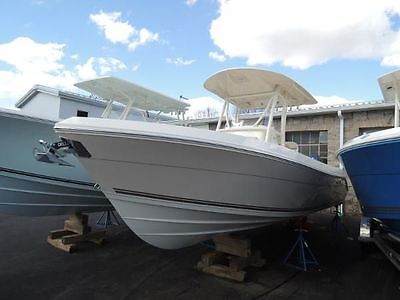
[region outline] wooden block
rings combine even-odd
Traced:
[[[69,235],[66,235],[60,238],[63,244],[67,245],[70,244],[74,244],[78,242],[84,241],[85,240],[85,236],[77,233],[73,233]]]
[[[222,252],[234,255],[241,257],[250,257],[251,255],[251,241],[247,239],[242,239],[235,237],[234,237],[227,235],[220,235],[222,236],[217,236],[213,238],[216,248],[216,250]]]
[[[75,214],[69,215],[69,221],[71,221],[71,223],[75,223],[83,225],[87,225],[88,223],[88,215],[77,213],[79,214]]]
[[[91,232],[91,227],[87,225],[88,223],[88,215],[76,214],[74,215],[70,215],[68,220],[64,221],[64,229],[62,230],[51,231],[48,237],[48,242],[55,247],[67,252],[70,252],[76,247],[76,243],[84,241],[89,241],[93,242],[97,244],[102,244],[106,235],[106,231],[104,230]]]
[[[221,263],[224,258],[225,255],[223,253],[215,251],[214,251],[202,255],[201,260],[204,265],[209,266],[216,263]]]
[[[247,267],[251,264],[251,258],[237,257],[233,257],[229,262],[229,268],[235,271],[239,271]]]
[[[57,248],[66,252],[71,253],[75,248],[75,244],[71,244],[65,245],[62,241],[61,239],[52,239],[49,235],[47,240],[49,244]]]
[[[54,230],[56,231],[51,231],[49,234],[49,238],[54,239],[56,239],[66,235],[68,235],[74,233],[68,230]]]
[[[241,270],[239,271],[233,270],[226,266],[216,264],[218,265],[206,266],[202,266],[202,271],[222,278],[226,278],[234,280],[239,282],[243,282],[245,278],[246,272],[246,271]]]
[[[77,233],[82,234],[86,234],[90,232],[91,231],[91,227],[87,225],[83,225],[74,221],[69,220],[65,220],[64,225],[64,230],[68,230]]]
[[[64,236],[61,238],[63,243],[66,244],[70,244],[85,241],[89,241],[93,242],[97,244],[101,244],[103,241],[105,237],[106,233],[105,231],[96,231],[86,234],[79,234],[75,233],[68,235]]]

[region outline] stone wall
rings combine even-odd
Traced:
[[[320,131],[324,130],[328,131],[328,164],[336,167],[340,164],[336,154],[340,146],[340,126],[337,112],[331,112],[333,113],[318,115],[288,116],[287,120],[286,131]],[[394,119],[394,113],[393,108],[376,110],[347,112],[343,113],[344,123],[344,143],[360,135],[360,129],[370,129],[374,128],[381,129],[393,127]],[[357,215],[361,213],[360,207],[358,202],[350,180],[347,178],[349,189],[344,205],[346,214]],[[280,126],[280,121],[278,118],[275,122],[275,126]]]

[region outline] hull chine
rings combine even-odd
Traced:
[[[14,215],[37,216],[63,215],[77,213],[87,213],[108,210],[113,208],[107,199],[100,191],[96,191],[86,183],[79,184],[78,182],[71,183],[62,179],[44,179],[40,177],[36,177],[32,174],[28,175],[24,175],[7,172],[3,170],[0,173],[0,213]]]

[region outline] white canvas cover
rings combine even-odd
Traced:
[[[149,111],[160,111],[164,113],[177,112],[183,112],[188,108],[189,104],[183,102],[157,92],[122,79],[111,77],[103,77],[77,83],[74,85],[88,92],[96,95],[106,100],[112,100],[128,105],[131,100],[133,100],[133,107]]]
[[[296,106],[306,104],[313,104],[317,103],[313,96],[297,83],[293,80],[286,76],[275,72],[252,68],[236,68],[221,71],[213,75],[205,81],[204,86],[207,90],[217,95],[232,104],[240,108],[260,108],[265,107],[271,96],[277,92],[285,98],[288,106]]]

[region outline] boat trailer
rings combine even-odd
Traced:
[[[362,217],[360,223],[360,231],[359,242],[364,243],[368,243],[373,242],[382,252],[396,268],[400,271],[400,238],[389,231],[378,219]]]

